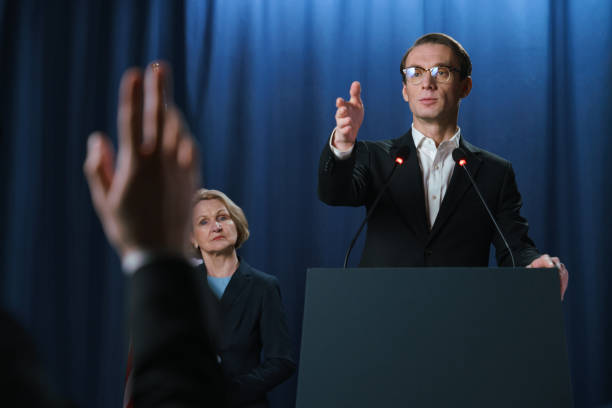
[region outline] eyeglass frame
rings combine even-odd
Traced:
[[[400,72],[405,80],[406,83],[410,83],[407,76],[407,70],[411,68],[420,68],[429,73],[432,78],[438,82],[437,77],[432,74],[432,69],[447,68],[451,72],[451,76],[450,76],[448,81],[439,83],[447,83],[451,82],[452,78],[452,73],[457,71],[461,75],[463,80],[467,76],[462,70],[451,66],[441,65],[436,65],[429,68],[425,68],[418,66],[401,67]],[[410,84],[414,85],[418,85],[423,82],[424,76],[419,82]]]

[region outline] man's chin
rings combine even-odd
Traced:
[[[434,122],[440,120],[441,116],[439,111],[428,111],[426,112],[419,112],[416,114],[414,114],[415,119],[417,119],[424,122]]]

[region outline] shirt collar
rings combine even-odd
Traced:
[[[417,149],[420,149],[422,144],[428,139],[425,135],[416,129],[412,123],[412,135],[414,143]],[[456,133],[447,141],[444,142],[439,146],[448,144],[453,147],[459,147],[459,143],[460,139],[461,130],[458,126]]]

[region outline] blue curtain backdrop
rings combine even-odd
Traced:
[[[335,97],[347,95],[351,80],[361,80],[367,115],[359,138],[375,140],[396,137],[409,128],[412,115],[403,101],[398,67],[402,54],[420,34],[439,30],[457,38],[470,53],[473,63],[473,93],[461,103],[460,124],[467,140],[513,161],[532,235],[541,250],[560,256],[570,270],[570,285],[563,306],[576,407],[594,407],[612,403],[612,281],[610,265],[612,137],[612,2],[597,0],[354,0],[94,1],[0,0],[0,166],[1,172],[0,247],[2,305],[12,311],[34,336],[55,388],[84,407],[113,407],[121,403],[126,352],[125,323],[126,281],[94,215],[81,169],[87,136],[93,129],[103,129],[116,139],[115,118],[118,82],[123,69],[159,58],[170,61],[174,69],[176,98],[200,144],[205,186],[223,190],[246,210],[253,235],[240,252],[252,265],[279,277],[292,335],[299,351],[306,267],[340,265],[350,239],[363,215],[363,209],[329,208],[315,197],[318,156],[334,125]],[[291,407],[295,401],[296,376],[272,393],[273,407]],[[351,263],[357,263],[359,247]]]

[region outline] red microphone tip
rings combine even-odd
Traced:
[[[404,164],[403,163],[403,158],[399,157],[398,156],[395,160],[397,164],[398,163],[400,165]]]
[[[467,163],[465,159],[460,159],[458,163],[460,166],[464,166]]]

